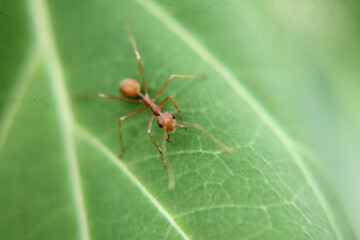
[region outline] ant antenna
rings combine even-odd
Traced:
[[[206,135],[214,142],[224,150],[229,153],[234,154],[235,152],[235,150],[225,145],[213,135],[203,127],[201,125],[187,122],[181,121],[177,121],[177,123],[187,126],[193,127],[201,131]]]

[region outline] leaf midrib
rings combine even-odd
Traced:
[[[86,240],[90,240],[87,220],[86,209],[84,201],[78,164],[74,142],[74,137],[73,130],[76,126],[76,131],[80,136],[87,135],[87,140],[94,145],[101,152],[107,155],[108,159],[115,163],[120,170],[131,180],[169,222],[171,226],[175,228],[184,239],[190,239],[177,224],[174,219],[146,189],[136,177],[129,171],[125,165],[121,162],[104,146],[91,135],[77,125],[72,113],[68,97],[66,93],[65,80],[62,66],[55,44],[53,34],[50,29],[51,25],[46,4],[43,0],[29,0],[29,4],[31,12],[34,17],[33,25],[35,34],[37,36],[38,44],[41,49],[48,69],[55,103],[58,105],[58,114],[63,134],[62,138],[70,170],[70,181],[73,192],[74,203],[77,215],[80,232],[80,238]]]
[[[72,191],[73,204],[76,214],[79,232],[79,237],[84,240],[90,240],[87,218],[81,183],[80,173],[79,172],[73,133],[73,125],[74,119],[71,111],[68,97],[66,91],[63,69],[60,61],[51,29],[51,24],[46,3],[42,0],[28,0],[28,5],[32,18],[33,30],[35,34],[38,46],[45,63],[49,76],[50,84],[55,102],[62,136],[61,137],[69,172],[69,184]]]

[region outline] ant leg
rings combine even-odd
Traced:
[[[197,76],[193,75],[171,75],[170,77],[163,86],[162,88],[158,93],[154,99],[155,100],[160,96],[169,83],[173,78],[186,78],[201,79],[205,77],[206,75],[202,74],[204,75]]]
[[[121,157],[124,151],[124,148],[122,134],[122,121],[141,112],[147,108],[147,106],[144,107],[134,112],[124,116],[120,118],[119,123],[119,132],[120,146],[121,144],[120,149],[120,151],[118,155],[120,157]]]
[[[178,115],[180,118],[181,114],[180,110],[175,101],[173,97],[172,96],[168,96],[165,100],[160,103],[160,107],[161,107],[170,99],[171,99],[177,110],[179,115]]]
[[[151,135],[151,130],[154,118],[155,115],[152,115],[149,122],[148,133],[149,136],[152,141],[155,145],[157,149],[163,158],[164,162],[164,166],[166,167],[166,159],[161,150]]]
[[[130,23],[129,21],[125,21],[124,23],[125,29],[127,33],[134,51],[136,56],[139,67],[143,81],[145,93],[146,95],[148,92],[148,90],[146,81],[143,68],[142,66],[141,59],[137,46],[136,41],[131,29]]]
[[[137,103],[144,103],[144,101],[142,100],[129,99],[123,98],[118,97],[104,94],[100,93],[100,94],[81,95],[77,95],[74,97],[80,98],[84,98],[93,99],[98,97],[102,98],[106,98],[110,99],[123,101]]]

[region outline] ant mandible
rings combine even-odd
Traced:
[[[119,91],[126,97],[130,97],[128,98],[124,98],[103,94],[99,94],[91,95],[90,98],[98,97],[111,99],[135,103],[145,103],[144,107],[134,112],[120,118],[119,123],[119,127],[120,149],[119,156],[122,156],[124,149],[122,131],[122,123],[124,120],[137,114],[148,108],[150,108],[152,112],[148,127],[148,134],[151,140],[154,144],[164,160],[164,166],[166,167],[169,159],[167,158],[165,141],[169,142],[170,138],[169,132],[174,132],[176,127],[186,130],[186,125],[199,129],[212,139],[217,144],[226,151],[233,153],[234,150],[224,145],[205,129],[201,125],[177,121],[175,119],[175,115],[167,111],[163,111],[164,104],[170,100],[172,101],[178,112],[178,117],[182,116],[180,110],[175,100],[172,96],[169,96],[162,101],[158,106],[155,102],[161,95],[170,82],[175,78],[180,78],[201,79],[205,77],[204,74],[199,76],[189,75],[171,75],[154,98],[151,98],[148,93],[148,89],[146,80],[135,38],[131,30],[130,23],[125,21],[125,29],[130,39],[131,44],[135,53],[144,85],[145,94],[141,93],[141,88],[139,83],[137,80],[130,78],[124,79],[119,85]],[[157,118],[157,125],[164,130],[163,145],[162,144],[163,152],[150,133],[155,115]],[[142,97],[140,100],[131,99],[130,98]]]

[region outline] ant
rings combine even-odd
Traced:
[[[146,105],[144,107],[134,112],[120,118],[119,123],[119,128],[120,148],[119,157],[123,156],[124,149],[122,131],[122,123],[124,120],[137,114],[148,108],[150,108],[152,112],[148,127],[148,134],[150,138],[163,158],[164,164],[164,168],[168,166],[169,178],[169,188],[173,188],[175,185],[174,175],[170,166],[166,151],[166,142],[170,142],[170,136],[167,132],[174,132],[176,127],[186,130],[186,125],[196,128],[202,131],[212,139],[216,143],[226,151],[234,154],[234,150],[224,145],[200,125],[183,122],[175,120],[175,115],[168,111],[164,111],[162,107],[170,100],[172,101],[178,113],[178,117],[182,116],[180,110],[175,100],[172,96],[169,96],[162,101],[158,106],[155,102],[161,95],[170,82],[175,78],[203,79],[207,76],[204,74],[199,76],[189,75],[171,75],[154,98],[151,98],[148,93],[148,89],[142,64],[135,38],[130,27],[130,23],[126,21],[124,25],[137,59],[138,64],[142,78],[145,92],[145,94],[141,93],[141,88],[139,83],[137,80],[130,78],[124,79],[119,85],[119,90],[126,98],[122,98],[101,93],[88,96],[91,98],[99,97],[135,103],[142,103]],[[162,150],[158,145],[151,134],[152,127],[155,116],[157,117],[157,125],[164,130]],[[142,98],[140,100],[132,99],[138,97]]]

